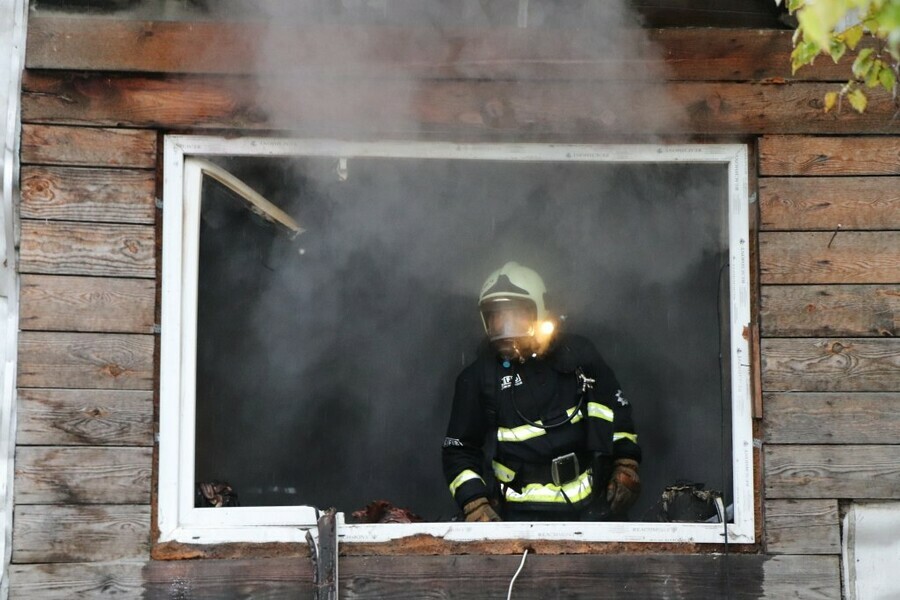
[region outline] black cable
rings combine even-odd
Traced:
[[[546,430],[562,426],[570,422],[580,413],[584,398],[584,393],[580,394],[578,403],[574,411],[564,419],[557,423],[547,425],[530,420],[520,410],[515,400],[515,392],[516,382],[518,375],[513,362],[512,365],[512,377],[510,389],[510,396],[512,406],[518,416],[529,425]],[[524,380],[521,381],[525,385]]]

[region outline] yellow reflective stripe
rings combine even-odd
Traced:
[[[535,483],[524,486],[520,492],[507,488],[505,494],[507,502],[521,502],[567,503],[567,497],[570,502],[575,503],[587,498],[591,495],[592,483],[591,471],[589,468],[577,478],[560,486],[551,483],[545,484]]]
[[[497,440],[503,442],[520,442],[544,435],[547,431],[543,428],[530,425],[523,425],[512,428],[505,428],[499,427],[497,431]],[[567,417],[571,417],[577,409],[577,406],[566,409]],[[572,418],[570,423],[577,423],[582,419],[582,415],[579,413]],[[544,425],[540,419],[534,422],[538,425]]]
[[[605,405],[594,402],[589,402],[587,405],[588,416],[602,419],[611,422],[614,420],[612,409]]]
[[[637,443],[637,435],[632,433],[624,432],[615,432],[613,436],[613,442],[618,441],[622,439],[626,439],[630,440],[635,443]]]
[[[496,461],[492,461],[493,470],[497,479],[502,482],[507,483],[513,481],[517,473],[504,465]]]
[[[501,442],[519,442],[545,435],[546,430],[542,428],[529,425],[524,425],[512,428],[497,428],[497,439]],[[540,420],[535,422],[540,424]]]
[[[582,420],[582,413],[580,412],[571,419],[570,423],[574,424]],[[569,408],[566,412],[567,416],[571,416],[576,411],[578,407],[577,406]]]
[[[466,469],[461,472],[450,484],[449,487],[451,495],[455,496],[456,491],[461,485],[470,480],[475,479],[481,480],[484,484],[482,477],[473,471]]]

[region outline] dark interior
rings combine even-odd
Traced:
[[[540,271],[547,283],[551,311],[566,317],[563,328],[591,337],[615,372],[633,406],[644,456],[644,493],[631,515],[634,520],[657,520],[661,491],[679,481],[701,482],[730,494],[730,430],[726,169],[724,165],[650,164],[527,163],[465,160],[348,159],[345,181],[334,158],[263,159],[239,158],[216,160],[297,219],[306,231],[295,239],[251,213],[235,195],[211,180],[204,184],[200,252],[196,481],[225,480],[235,488],[242,506],[307,504],[350,512],[381,498],[431,520],[450,520],[457,513],[441,473],[440,450],[457,373],[471,360],[483,334],[475,299],[486,274],[511,259]]]

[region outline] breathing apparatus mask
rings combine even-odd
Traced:
[[[540,356],[549,348],[555,328],[554,324],[549,318],[544,302],[546,290],[542,279],[536,272],[511,261],[490,275],[483,285],[479,300],[479,307],[486,334],[491,345],[502,359],[523,362],[529,358]]]

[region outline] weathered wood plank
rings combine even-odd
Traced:
[[[28,446],[19,446],[16,451],[15,464],[15,501],[17,505],[32,504],[149,504],[152,467],[152,448]]]
[[[731,598],[737,600],[795,598],[825,600],[840,599],[840,576],[838,556],[693,555],[621,555],[617,554],[552,556],[530,554],[515,584],[513,597],[524,599],[565,598],[597,598],[597,590],[603,590],[603,597],[613,600],[656,598]],[[512,577],[521,561],[521,556],[466,555],[458,556],[399,556],[341,557],[340,563],[339,597],[348,599],[448,597],[484,598],[505,597]],[[156,561],[148,562],[144,573],[147,600],[171,598],[174,593],[187,600],[247,597],[273,599],[313,596],[309,561],[292,557],[250,560]],[[191,582],[188,590],[174,582]]]
[[[900,336],[900,285],[815,285],[811,286],[762,286],[760,308],[762,335],[767,337],[888,336]]]
[[[598,39],[592,29],[562,31],[548,28],[472,30],[442,30],[438,36],[433,28],[299,26],[257,22],[146,21],[83,17],[78,19],[34,15],[29,21],[26,67],[30,69],[60,69],[86,71],[249,74],[258,73],[326,73],[344,76],[381,74],[428,78],[529,79],[612,79],[666,77],[677,80],[755,80],[772,78],[846,81],[846,67],[822,60],[794,75],[790,72],[791,31],[736,29],[659,29],[642,31],[638,37],[627,31],[616,32],[624,39]],[[627,62],[608,50],[625,44],[629,49]]]
[[[20,216],[24,218],[75,221],[153,224],[156,216],[155,199],[155,173],[146,170],[85,168],[41,166],[24,166],[21,172],[21,195]]]
[[[764,563],[764,573],[763,598],[770,600],[790,598],[813,600],[837,599],[841,598],[840,559],[835,556],[773,556]]]
[[[773,554],[841,554],[841,544],[837,500],[775,500],[766,501],[765,531],[766,537],[766,552]]]
[[[315,591],[311,561],[305,557],[253,559],[181,561],[152,561],[147,563],[143,574],[146,600],[173,598],[173,593],[182,593],[185,600],[191,600],[239,597],[269,599],[315,598]],[[190,582],[190,590],[185,590],[177,582]]]
[[[900,391],[900,339],[843,338],[837,339],[808,338],[788,339],[763,339],[761,351],[763,386],[764,391]]]
[[[121,505],[56,506],[50,505],[21,505],[15,507],[14,516],[12,563],[61,563],[143,559],[149,557],[150,543],[150,507]]]
[[[765,466],[764,470],[765,494],[767,498],[830,498],[853,499],[900,499],[900,445],[877,445],[867,446],[845,445],[770,445],[764,447]]]
[[[146,279],[127,279],[23,274],[21,278],[20,289],[20,329],[25,330],[103,332],[140,333],[153,333],[155,316],[155,281]]]
[[[32,221],[23,221],[21,227],[20,272],[60,275],[81,275],[152,278],[156,276],[155,239],[155,230],[152,226],[134,225]]]
[[[138,127],[193,128],[283,129],[304,134],[330,135],[345,134],[363,135],[389,132],[480,133],[514,132],[537,135],[576,134],[583,137],[602,134],[622,135],[696,133],[734,134],[765,133],[819,133],[900,132],[900,119],[890,119],[895,111],[892,99],[884,90],[871,92],[870,105],[863,115],[849,110],[837,117],[822,110],[822,97],[835,86],[830,83],[794,83],[779,85],[732,83],[677,82],[662,84],[647,82],[573,82],[563,86],[554,81],[482,81],[378,79],[360,81],[328,78],[302,79],[302,85],[283,77],[257,80],[235,77],[159,78],[97,74],[75,77],[66,72],[26,72],[23,82],[22,117],[24,122]]]
[[[153,442],[153,391],[102,390],[19,389],[18,394],[16,443],[20,445],[76,445],[151,446]]]
[[[26,164],[146,168],[153,168],[156,163],[157,144],[156,133],[152,131],[139,131],[127,129],[95,128],[36,125],[23,124],[21,138],[21,163]]]
[[[19,336],[19,353],[17,382],[19,387],[55,388],[116,389],[149,390],[153,388],[153,365],[154,337],[149,335],[65,333],[47,332],[22,332]]]
[[[759,232],[759,248],[761,284],[895,283],[900,282],[900,231],[858,232],[839,231],[836,235],[832,232]]]
[[[851,138],[843,137],[814,137],[775,135],[766,135],[759,142],[760,174],[766,176],[833,175],[900,175],[900,137],[888,136]],[[822,128],[820,133],[828,133],[828,128]],[[880,133],[873,128],[872,133]]]
[[[765,230],[834,230],[840,225],[842,229],[900,229],[900,177],[848,177],[778,178],[761,178],[759,182],[761,226]]]
[[[51,564],[13,564],[8,566],[10,592],[8,597],[38,600],[100,600],[112,598],[141,598],[143,593],[143,581],[142,572],[146,564],[145,560],[97,563]]]
[[[769,393],[764,396],[765,416],[764,438],[767,443],[800,444],[891,444],[900,440],[900,391],[879,393],[847,393],[833,392],[811,393]]]

